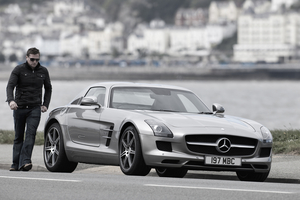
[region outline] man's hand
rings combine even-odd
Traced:
[[[12,111],[13,110],[17,110],[18,106],[15,101],[11,101],[9,104],[9,105]]]
[[[42,113],[47,112],[47,107],[45,106],[41,106],[41,112],[44,112]]]

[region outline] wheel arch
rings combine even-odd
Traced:
[[[58,123],[60,127],[60,124],[57,119],[53,118],[52,119],[48,121],[44,128],[44,137],[45,137],[50,126],[54,124],[54,123]]]
[[[49,120],[45,126],[44,131],[44,138],[46,137],[48,129],[50,128],[50,126],[56,123],[58,124],[62,132],[63,142],[63,143],[65,146],[66,136],[67,138],[66,134],[64,134],[65,131],[62,126],[58,119],[54,118],[53,118]]]
[[[134,123],[130,122],[125,122],[127,123],[124,123],[120,131],[119,141],[121,137],[121,136],[125,129],[129,127],[130,126],[132,126],[137,130],[138,134],[139,135],[140,135],[139,131],[136,127]]]

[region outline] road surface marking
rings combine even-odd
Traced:
[[[54,179],[40,178],[36,178],[24,177],[20,177],[4,176],[0,176],[0,178],[12,179],[16,179],[31,180],[36,180],[47,181],[51,181],[66,182],[83,182],[80,180],[70,180],[58,179]]]
[[[276,191],[260,190],[256,190],[240,189],[236,189],[222,188],[204,187],[187,186],[183,186],[165,185],[147,184],[145,184],[145,186],[154,187],[161,187],[176,188],[193,189],[198,189],[215,190],[232,191],[250,192],[270,193],[285,194],[294,194],[294,192]]]

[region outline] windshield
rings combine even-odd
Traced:
[[[162,111],[177,112],[200,113],[206,113],[211,111],[207,107],[196,95],[191,92],[180,90],[171,89],[163,88],[152,88],[130,87],[117,87],[112,89],[110,100],[110,107],[112,108],[132,110],[145,110]]]

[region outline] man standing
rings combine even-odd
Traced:
[[[26,58],[26,62],[15,67],[12,72],[9,79],[6,90],[7,94],[7,101],[10,107],[13,111],[15,135],[13,150],[13,163],[11,166],[10,171],[16,171],[20,170],[25,171],[29,171],[32,167],[31,157],[35,141],[36,133],[40,120],[41,112],[46,112],[49,106],[52,92],[52,87],[48,71],[45,67],[41,66],[39,62],[40,58],[40,51],[36,48],[31,48],[27,50]],[[42,101],[42,89],[44,85],[44,98]],[[25,127],[26,130],[25,141],[24,138]],[[15,96],[13,92],[16,87]]]

